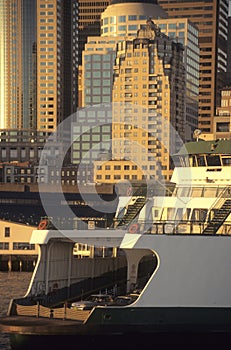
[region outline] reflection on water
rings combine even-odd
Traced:
[[[30,282],[32,274],[31,272],[0,272],[0,294],[1,298],[0,299],[0,316],[5,316],[8,310],[9,303],[12,298],[24,296],[26,292]],[[7,334],[0,334],[0,350],[10,350],[9,338]]]

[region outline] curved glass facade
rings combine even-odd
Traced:
[[[163,18],[167,18],[166,12],[154,1],[129,1],[123,2],[117,1],[113,1],[113,4],[109,5],[106,9],[101,15],[101,36],[136,36],[139,25],[141,22],[146,23],[146,20],[150,18],[155,19]]]

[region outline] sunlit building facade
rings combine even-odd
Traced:
[[[213,124],[216,107],[220,105],[220,89],[224,87],[226,83],[227,61],[228,17],[229,0],[201,0],[197,1],[191,0],[159,0],[159,4],[165,9],[170,17],[175,19],[184,17],[189,19],[198,26],[199,34],[200,64],[199,104],[198,123],[199,128],[204,132],[213,132]]]
[[[116,0],[112,0],[110,5],[104,11],[101,16],[101,36],[120,36],[125,37],[136,35],[137,31],[139,28],[139,24],[141,21],[145,21],[149,18],[156,19],[167,18],[167,14],[158,4],[157,0],[147,0],[133,1],[129,0],[125,1]]]
[[[41,0],[37,0],[37,49],[38,53],[37,64],[38,75],[37,80],[37,126],[38,130],[45,131],[54,131],[59,123],[72,113],[76,111],[77,105],[77,87],[76,85],[77,75],[77,15],[78,9],[76,0],[65,0],[65,6],[63,1]]]
[[[112,130],[112,167],[117,160],[116,169],[127,169],[137,166],[136,179],[132,173],[121,171],[117,179],[112,178],[108,179],[106,169],[110,164],[106,162],[96,163],[96,179],[103,182],[119,180],[142,180],[160,179],[169,180],[172,173],[170,154],[178,145],[171,131],[176,130],[183,140],[185,133],[185,98],[185,73],[183,61],[183,44],[176,43],[160,32],[153,22],[149,21],[146,28],[140,29],[136,38],[131,38],[117,43],[116,62],[114,68]]]
[[[104,0],[97,0],[93,1],[85,0],[79,0],[78,3],[78,59],[80,66],[82,63],[82,51],[84,50],[84,46],[89,36],[100,36],[100,22],[101,14],[111,2],[110,0],[102,1]]]
[[[82,83],[82,96],[83,106],[91,105],[95,103],[99,103],[110,96],[110,89],[107,90],[107,97],[105,95],[105,89],[101,88],[101,100],[99,95],[95,96],[95,87],[94,75],[100,75],[96,71],[99,66],[95,60],[100,60],[99,55],[105,56],[110,54],[111,60],[115,56],[115,43],[122,40],[126,37],[136,36],[139,29],[146,25],[146,22],[149,17],[160,27],[162,32],[169,36],[171,39],[184,45],[184,62],[186,73],[186,91],[185,116],[186,114],[185,137],[186,140],[191,140],[193,135],[194,130],[198,127],[198,111],[199,89],[199,61],[198,32],[197,28],[192,22],[185,18],[168,19],[166,13],[156,2],[150,1],[131,3],[129,1],[123,2],[114,0],[101,15],[101,37],[89,37],[82,56],[83,62],[81,79]],[[92,74],[89,73],[89,64],[91,64]],[[101,69],[104,70],[104,66],[101,62]],[[104,77],[101,77],[105,85]],[[112,62],[111,69],[114,66]],[[85,60],[89,59],[90,63]],[[88,68],[85,68],[86,63]]]
[[[12,0],[8,1],[0,0],[0,97],[0,128],[25,128],[34,127],[36,115],[36,55],[36,29],[35,25],[36,21],[36,0]]]
[[[221,104],[216,110],[216,114],[214,117],[214,125],[213,132],[211,133],[204,133],[199,136],[206,140],[228,139],[231,139],[231,87],[228,87],[221,90]]]
[[[185,116],[186,120],[185,131],[185,141],[191,141],[193,137],[193,132],[198,126],[198,113],[199,91],[199,58],[198,35],[198,30],[196,26],[189,20],[185,18],[173,18],[171,19],[159,19],[155,20],[155,22],[162,32],[169,36],[171,39],[184,45],[184,52],[183,59],[185,68],[186,80],[185,108]]]
[[[76,110],[77,104],[77,0],[28,0],[0,0],[0,75],[0,127],[8,129],[29,129],[52,132],[62,120]]]
[[[116,55],[116,46],[117,42],[122,39],[114,37],[89,37],[87,43],[83,52],[82,63],[83,61],[82,70],[82,103],[83,107],[91,106],[102,103],[111,103],[112,101],[113,70],[114,63]]]

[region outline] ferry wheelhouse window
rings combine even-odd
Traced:
[[[205,166],[206,165],[205,160],[205,159],[204,155],[198,155],[197,158],[197,162],[198,166]]]
[[[10,237],[10,227],[5,227],[4,237],[5,236],[6,237]]]
[[[209,166],[220,166],[221,164],[220,157],[216,155],[212,156],[214,155],[210,156],[207,156],[206,158],[208,167]]]
[[[179,167],[188,167],[189,165],[189,161],[188,156],[178,156],[180,157],[176,156],[178,157],[174,157],[173,162],[174,160],[174,166]]]
[[[223,157],[222,160],[222,162],[224,166],[228,166],[231,165],[231,157]]]

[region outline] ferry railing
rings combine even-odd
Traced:
[[[46,307],[38,303],[35,305],[23,305],[15,304],[15,310],[16,310],[15,314],[18,316],[23,316],[40,318],[44,318],[68,320],[85,321],[86,319],[89,315],[91,311],[92,310],[78,310],[70,308],[68,308],[66,302],[62,307],[56,308],[54,308]]]
[[[207,222],[200,220],[168,220],[164,221],[154,221],[156,222],[148,221],[139,221],[135,224],[137,229],[135,231],[132,229],[134,224],[127,225],[120,227],[129,233],[146,234],[158,234],[156,235],[165,234],[203,234],[204,229],[207,227]],[[231,234],[231,221],[226,221],[222,226],[217,233],[220,234]],[[217,229],[215,225],[213,232],[215,234]]]
[[[210,216],[213,210],[221,208],[223,204],[224,204],[227,199],[227,198],[231,198],[231,186],[227,186],[221,191],[219,195],[215,201],[208,210],[207,222],[210,218]]]

